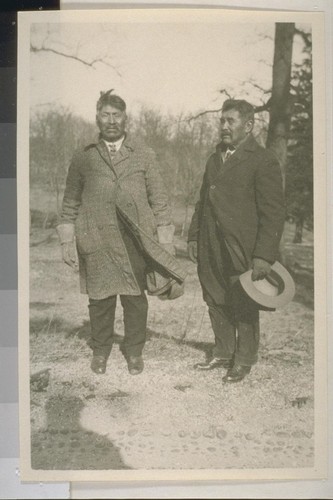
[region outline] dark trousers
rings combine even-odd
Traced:
[[[146,339],[146,331],[148,307],[148,302],[144,290],[139,296],[120,295],[124,318],[124,340],[122,346],[122,350],[125,355],[132,355],[136,356],[141,355]],[[94,355],[103,355],[107,357],[110,355],[114,339],[114,324],[117,296],[112,296],[105,299],[99,300],[89,299],[89,312],[91,327],[91,336],[90,345],[93,350]]]
[[[122,221],[118,220],[120,231],[131,263],[132,269],[141,292],[139,296],[129,295],[120,295],[120,300],[123,308],[124,326],[124,340],[121,349],[125,356],[131,355],[136,356],[141,355],[146,339],[146,332],[148,309],[148,301],[145,293],[146,283],[146,272],[147,264],[144,256],[136,240],[130,233]],[[89,312],[91,328],[91,338],[89,343],[93,351],[94,355],[104,355],[108,357],[111,351],[114,339],[114,325],[117,296],[116,295],[98,300],[89,298]]]
[[[214,356],[226,360],[234,359],[234,362],[243,365],[250,366],[257,363],[259,343],[259,312],[258,307],[255,302],[248,298],[238,281],[231,288],[226,296],[226,304],[216,304],[211,300],[207,300],[211,322],[215,338]]]

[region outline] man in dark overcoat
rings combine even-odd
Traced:
[[[259,146],[252,134],[254,122],[254,109],[246,100],[229,100],[223,103],[221,121],[221,141],[207,163],[199,199],[190,226],[188,240],[188,250],[191,260],[198,263],[198,273],[203,292],[203,297],[207,304],[215,339],[215,345],[212,356],[203,363],[197,363],[196,368],[203,370],[210,370],[221,366],[228,370],[223,378],[223,382],[238,382],[246,376],[257,361],[259,342],[259,306],[247,296],[241,287],[238,277],[242,273],[252,268],[252,280],[260,280],[267,276],[277,256],[285,218],[284,197],[280,167],[273,153]]]
[[[61,244],[64,262],[74,268],[79,268],[81,293],[88,293],[91,330],[90,345],[93,351],[91,369],[98,374],[105,373],[107,361],[110,355],[114,338],[114,325],[117,296],[119,294],[124,314],[124,340],[122,344],[122,351],[127,361],[129,372],[134,375],[142,372],[144,366],[142,352],[145,343],[148,305],[146,291],[161,298],[175,298],[181,294],[185,274],[173,255],[173,241],[174,227],[172,223],[168,197],[159,172],[154,153],[142,143],[132,140],[126,132],[126,104],[122,98],[109,91],[102,93],[97,103],[96,121],[100,132],[100,141],[77,151],[69,167],[60,219],[57,229]]]

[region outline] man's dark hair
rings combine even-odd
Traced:
[[[113,89],[100,93],[100,97],[98,101],[96,106],[97,112],[99,112],[103,106],[109,105],[114,107],[118,109],[123,112],[126,111],[126,104],[124,100],[116,94],[112,94],[113,90]]]
[[[224,112],[230,110],[235,110],[239,112],[239,115],[247,121],[250,120],[254,121],[254,108],[250,103],[245,100],[227,99],[223,104],[222,108],[222,112]]]

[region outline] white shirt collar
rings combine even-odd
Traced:
[[[103,139],[106,145],[109,146],[111,144],[115,146],[117,152],[119,150],[125,138],[125,136],[122,136],[121,138],[116,141],[112,142],[111,141],[107,141],[104,139]]]
[[[222,152],[222,158],[224,162],[225,160],[225,159],[230,157],[236,150],[232,145],[232,148],[227,147],[227,149],[226,150]]]

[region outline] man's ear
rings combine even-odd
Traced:
[[[250,133],[253,129],[254,125],[254,121],[252,120],[247,120],[245,124],[245,129],[246,133]]]

